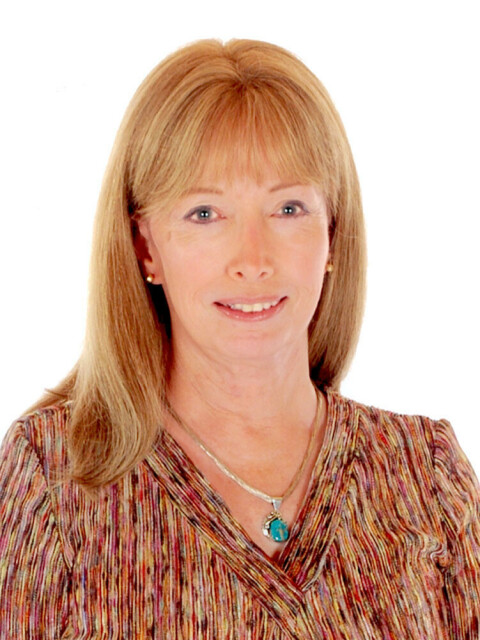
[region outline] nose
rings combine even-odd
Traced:
[[[231,258],[227,268],[229,276],[235,280],[248,281],[257,281],[267,279],[274,273],[271,248],[265,221],[250,221],[244,223],[236,231],[235,237],[232,241],[231,254]]]

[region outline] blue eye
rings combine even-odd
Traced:
[[[196,208],[192,211],[187,214],[186,218],[189,219],[198,224],[207,223],[212,221],[216,219],[215,214],[211,208],[207,206],[202,206]]]

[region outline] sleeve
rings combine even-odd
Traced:
[[[454,640],[480,640],[480,487],[474,472],[460,447],[450,424],[444,420],[436,424],[434,457],[437,493],[451,560],[445,569],[444,580],[444,587],[447,604],[446,618],[449,633],[448,637]]]
[[[25,436],[23,424],[18,422],[7,434],[0,450],[0,639],[5,640],[47,640],[60,639],[67,616],[69,574],[64,560],[47,484],[43,470],[35,451]]]

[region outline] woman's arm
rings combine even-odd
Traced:
[[[443,519],[451,557],[451,561],[445,570],[445,590],[448,607],[446,618],[452,640],[472,640],[480,637],[480,487],[473,470],[460,447],[449,423],[441,420],[436,425],[434,456],[438,499]]]
[[[10,429],[0,449],[0,638],[20,640],[58,640],[66,624],[68,611],[68,571],[64,558],[50,497],[50,493],[41,464],[32,446],[25,436],[23,424],[19,423]]]

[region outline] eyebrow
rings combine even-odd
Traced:
[[[290,187],[305,186],[304,184],[296,182],[297,183],[281,183],[277,185],[276,185],[270,189],[270,192],[274,192],[280,190],[290,188]]]
[[[198,186],[200,187],[195,187],[188,189],[185,193],[186,195],[199,194],[209,194],[211,193],[220,195],[224,194],[222,190],[216,188],[204,187]]]
[[[211,187],[205,187],[200,186],[191,188],[186,191],[186,195],[199,194],[214,194],[223,195],[223,191],[217,188]],[[285,189],[297,186],[306,186],[301,183],[281,183],[276,185],[269,189],[270,193]]]

